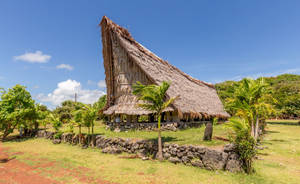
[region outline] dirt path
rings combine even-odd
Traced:
[[[76,183],[87,183],[108,184],[112,184],[112,183],[90,176],[85,175],[93,173],[90,169],[82,167],[62,167],[61,164],[44,159],[41,159],[33,155],[27,160],[29,163],[22,162],[15,158],[17,155],[24,154],[19,152],[17,153],[8,153],[4,151],[8,149],[2,146],[0,141],[0,184],[53,184]]]

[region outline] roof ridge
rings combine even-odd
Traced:
[[[210,84],[206,82],[196,79],[187,74],[176,67],[172,65],[167,61],[162,59],[156,55],[148,49],[136,41],[131,35],[128,30],[122,27],[115,23],[107,17],[105,16],[104,15],[100,23],[101,25],[103,21],[106,21],[107,25],[115,32],[119,34],[124,38],[131,42],[132,43],[142,52],[155,60],[157,60],[163,64],[166,65],[174,70],[178,72],[189,80],[199,85],[203,84],[209,87],[214,88],[215,88],[213,84]]]

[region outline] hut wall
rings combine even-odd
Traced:
[[[132,85],[136,83],[138,81],[146,85],[151,84],[151,81],[149,79],[135,63],[129,59],[126,53],[122,47],[119,44],[115,35],[112,35],[112,45],[113,49],[112,49],[114,73],[113,74],[114,80],[115,82],[113,91],[113,95],[115,98],[114,104],[120,104],[137,103],[137,98],[136,96],[132,94]]]

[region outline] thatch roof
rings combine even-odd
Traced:
[[[193,78],[154,54],[136,41],[133,38],[127,30],[114,23],[105,16],[104,16],[100,24],[102,28],[103,53],[106,78],[108,102],[104,112],[106,114],[147,114],[147,112],[134,106],[123,104],[114,104],[114,97],[111,95],[113,90],[114,80],[112,76],[113,71],[112,42],[112,37],[118,41],[120,45],[126,53],[129,59],[133,61],[140,68],[153,84],[159,84],[163,81],[170,81],[171,85],[167,92],[167,96],[170,97],[180,96],[168,110],[172,111],[177,110],[181,116],[197,117],[206,116],[213,117],[215,116],[224,118],[229,117],[228,113],[224,111],[223,105],[218,96],[216,90],[213,85]]]

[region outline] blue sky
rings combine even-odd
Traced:
[[[78,92],[80,100],[84,102],[92,102],[105,92],[104,76],[101,35],[98,25],[104,14],[120,25],[128,29],[136,40],[159,56],[192,76],[201,80],[213,83],[229,80],[237,80],[243,77],[271,76],[283,73],[293,73],[300,74],[300,10],[300,1],[252,0],[230,0],[166,1],[152,1],[74,0],[28,0],[24,1],[16,0],[0,0],[0,86],[6,88],[19,84],[26,85],[36,100],[49,106],[54,107],[63,100],[73,97],[74,90]]]

